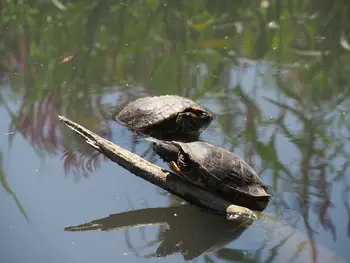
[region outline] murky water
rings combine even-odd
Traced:
[[[350,57],[349,10],[343,1],[217,1],[150,1],[122,1],[118,4],[110,1],[39,1],[28,4],[6,1],[0,2],[0,88],[0,158],[0,262],[139,262],[164,260],[170,262],[189,260],[206,262],[350,262],[349,135],[349,69]],[[93,151],[56,119],[57,113],[66,116],[119,145],[161,166],[166,167],[153,153],[148,142],[137,138],[110,118],[128,102],[143,95],[177,94],[191,98],[209,108],[217,117],[202,135],[203,139],[236,152],[258,171],[264,182],[273,188],[276,195],[265,211],[268,218],[256,220],[252,223],[225,220],[206,211],[184,204],[182,200],[139,178]]]

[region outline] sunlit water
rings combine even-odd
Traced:
[[[256,46],[252,52],[243,42],[244,52],[234,44],[222,46],[220,28],[217,35],[207,35],[200,30],[210,18],[189,6],[184,10],[164,4],[164,8],[170,12],[172,19],[166,20],[168,35],[159,30],[158,15],[145,16],[142,21],[149,21],[149,32],[133,20],[147,10],[155,10],[156,0],[146,4],[138,3],[133,6],[100,4],[92,7],[92,17],[103,18],[100,22],[84,21],[83,17],[90,13],[77,3],[70,6],[71,13],[64,13],[58,1],[51,8],[41,4],[29,11],[28,19],[38,31],[40,42],[36,36],[24,41],[19,20],[3,19],[4,30],[0,32],[8,40],[0,48],[5,55],[1,59],[0,139],[1,159],[0,212],[0,262],[129,262],[160,261],[177,262],[187,260],[202,262],[311,262],[350,262],[349,246],[350,242],[349,173],[347,169],[349,146],[349,102],[342,88],[348,85],[347,53],[339,55],[339,69],[334,64],[338,57],[332,57],[319,68],[320,54],[311,51],[296,55],[281,52],[279,58],[285,61],[281,82],[277,81],[278,70],[269,54],[276,51],[276,40],[266,49],[265,63],[259,55],[264,45]],[[121,108],[129,101],[144,95],[177,94],[189,97],[209,108],[217,117],[200,138],[234,151],[250,163],[258,171],[265,183],[274,189],[274,197],[265,211],[267,218],[257,220],[249,224],[240,220],[230,222],[201,209],[187,205],[180,199],[130,173],[114,163],[96,154],[70,131],[56,120],[56,114],[65,115],[126,149],[130,150],[163,167],[168,168],[152,151],[150,142],[137,138],[122,126],[110,120],[113,111]],[[187,57],[172,46],[189,51],[177,26],[177,14],[187,15],[188,22],[199,18],[196,29],[205,40],[190,40],[199,53],[194,52]],[[234,9],[229,3],[206,8],[215,10],[212,15],[225,21],[226,9]],[[259,42],[259,30],[247,26],[246,31],[255,33],[244,35],[245,43]],[[233,55],[228,51],[234,51],[238,66],[214,64],[217,58],[229,60]],[[322,79],[319,72],[324,72],[329,87],[327,96],[316,78]],[[258,6],[242,7],[247,13],[258,8],[263,13],[267,1],[262,1]],[[65,40],[62,27],[71,30],[73,49]],[[112,19],[123,14],[131,21],[124,25]],[[78,26],[87,22],[89,30],[80,37],[74,37],[84,30]],[[8,12],[21,12],[7,3],[4,10]],[[122,44],[114,38],[128,32]],[[342,50],[346,50],[346,39],[343,35],[341,44]],[[81,12],[85,15],[75,21],[72,16]],[[224,39],[238,42],[235,34]],[[46,29],[39,22],[43,19],[47,22]],[[286,31],[288,26],[281,22],[280,26]],[[88,35],[95,30],[102,35]],[[271,14],[264,13],[268,22]],[[299,12],[315,13],[308,9]],[[253,16],[254,23],[262,22]],[[163,43],[157,34],[168,41]],[[232,29],[239,31],[237,23]],[[91,22],[101,23],[100,28]],[[62,39],[53,41],[55,35]],[[57,63],[65,57],[64,63]]]

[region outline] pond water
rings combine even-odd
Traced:
[[[350,180],[348,166],[350,162],[349,132],[350,16],[346,1],[186,1],[180,0],[114,1],[1,1],[0,6],[0,122],[0,263],[25,262],[155,262],[161,260],[171,262],[193,261],[198,262],[350,262]],[[147,182],[93,151],[57,120],[57,114],[65,116],[119,145],[165,168],[165,164],[153,153],[148,142],[136,137],[110,118],[137,97],[175,93],[190,98],[211,110],[217,117],[202,135],[202,139],[236,152],[249,163],[276,194],[265,211],[267,218],[257,220],[249,225],[225,220],[193,206],[184,205],[182,200]]]

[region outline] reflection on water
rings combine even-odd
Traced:
[[[307,262],[312,250],[316,249],[320,258],[320,262],[342,262],[337,256],[322,246],[310,244],[305,235],[294,229],[286,222],[280,219],[276,222],[266,219],[260,221],[253,225],[253,220],[247,219],[226,220],[211,213],[189,205],[164,208],[150,208],[109,215],[109,216],[76,226],[65,227],[65,231],[78,232],[102,230],[108,232],[138,227],[144,227],[159,226],[159,232],[155,240],[148,241],[141,247],[134,247],[131,241],[129,242],[130,250],[140,257],[143,249],[150,248],[155,251],[141,256],[146,258],[155,257],[166,257],[176,253],[181,253],[185,260],[192,260],[204,253],[212,252],[214,257],[232,261],[239,260],[246,260],[243,262],[265,262],[264,257],[261,250],[269,251],[267,258],[273,262],[280,260],[293,260],[297,262]],[[262,246],[255,252],[251,248],[257,240],[250,240],[244,237],[244,231],[251,226],[260,233],[260,237]],[[249,244],[245,249],[225,248],[231,243],[240,242]],[[299,251],[294,251],[297,246]],[[279,258],[281,253],[283,258]],[[207,254],[206,258],[211,258]]]
[[[85,222],[113,213],[112,220],[99,220],[98,224],[107,228],[122,224],[129,227],[152,220],[167,224],[168,228],[144,230],[156,236],[153,250],[148,253],[150,261],[159,248],[158,255],[176,254],[166,257],[167,261],[178,261],[178,255],[206,262],[225,260],[235,262],[326,262],[335,255],[350,262],[348,247],[350,236],[349,155],[349,62],[350,56],[349,11],[344,1],[306,1],[302,2],[278,1],[158,1],[112,2],[61,1],[26,3],[0,1],[0,88],[1,140],[0,209],[7,212],[0,219],[0,260],[6,262],[19,262],[22,255],[29,262],[69,262],[118,260],[136,262],[144,259],[126,252],[132,249],[129,241],[124,239],[123,233],[134,238],[141,247],[150,245],[130,230],[113,231],[118,242],[111,242],[110,237],[90,231],[86,234],[63,231],[64,227]],[[132,134],[111,119],[128,103],[139,97],[161,94],[176,94],[188,97],[210,109],[217,117],[201,136],[205,140],[236,152],[255,168],[276,194],[266,211],[270,219],[256,221],[246,229],[238,227],[231,231],[230,241],[224,230],[227,222],[212,224],[216,227],[207,227],[207,223],[221,219],[187,207],[173,207],[179,200],[134,177],[86,145],[70,131],[57,123],[56,114],[64,115],[121,146],[163,166],[153,152],[150,143]],[[170,207],[128,211],[127,198],[137,204],[142,195],[154,207]],[[186,209],[187,219],[171,217],[172,209]],[[34,226],[46,245],[45,250],[32,230]],[[217,244],[220,248],[214,252],[203,252]],[[216,233],[228,242],[221,243],[214,237]],[[154,217],[146,217],[153,211],[164,211]],[[118,219],[126,215],[130,224]],[[199,232],[199,226],[208,229]]]
[[[153,257],[151,256],[164,257],[176,253],[181,253],[185,260],[191,260],[205,252],[220,249],[232,241],[238,238],[241,234],[252,222],[245,220],[230,221],[189,205],[165,208],[153,208],[138,210],[111,215],[105,218],[92,221],[89,223],[72,227],[67,227],[65,231],[89,231],[94,230],[111,231],[127,229],[134,227],[148,226],[167,225],[158,234],[157,247],[155,252],[149,255],[145,255],[145,257]],[[144,246],[154,246],[156,241],[152,241]]]

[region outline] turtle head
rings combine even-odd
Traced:
[[[170,163],[168,162],[176,161],[180,152],[180,150],[178,146],[170,142],[156,142],[154,143],[153,144],[153,149],[157,155],[166,162]]]
[[[193,167],[192,163],[189,159],[187,154],[183,151],[181,143],[176,141],[169,142],[153,143],[153,149],[164,161],[168,163],[169,167],[178,174],[183,176],[189,181],[193,182],[198,180],[198,174],[192,172]]]
[[[210,124],[214,117],[213,114],[209,113],[209,112],[194,108],[191,108],[187,110],[178,114],[176,120],[177,124],[181,127],[180,130],[184,132],[188,133],[199,131],[204,129]]]

